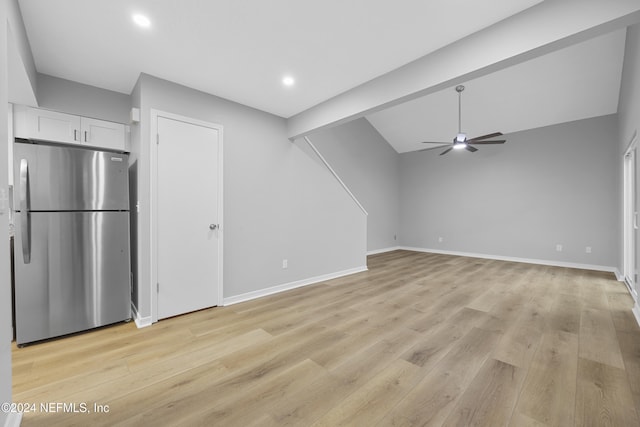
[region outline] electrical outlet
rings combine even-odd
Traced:
[[[591,246],[586,246],[585,251],[588,254],[592,253],[592,249]]]
[[[562,252],[563,248],[562,244],[557,244],[556,247],[556,251],[558,252]]]
[[[287,269],[288,267],[288,261],[287,259],[283,259],[282,262],[282,267],[283,269]]]

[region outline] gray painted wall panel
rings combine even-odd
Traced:
[[[47,109],[120,123],[129,124],[129,116],[131,104],[130,96],[120,93],[58,78],[44,74],[38,73],[37,95],[39,107]]]
[[[439,157],[439,150],[401,155],[401,240],[403,245],[414,247],[489,255],[615,267],[619,256],[617,229],[619,216],[618,191],[620,167],[617,157],[617,124],[615,115],[591,119],[510,134],[506,145],[482,147],[477,153],[454,152]],[[563,244],[563,252],[556,252],[556,244]],[[592,246],[592,254],[585,253],[585,246]]]
[[[397,153],[366,119],[361,118],[337,127],[328,129],[312,134],[309,138],[368,212],[367,225],[367,251],[373,251],[397,246],[399,242],[396,237],[399,231],[399,158]]]
[[[285,119],[147,75],[142,75],[139,80],[143,123],[148,122],[151,108],[224,125],[224,231],[225,235],[224,266],[224,297],[230,297],[308,278],[366,266],[366,218],[325,168],[298,146],[286,139]],[[140,140],[137,150],[139,176],[138,191],[141,207],[138,221],[141,249],[148,243],[148,237],[143,230],[147,228],[149,192],[148,161],[149,129],[141,125]],[[149,260],[140,248],[139,271],[139,302],[150,298],[148,279]],[[289,264],[288,269],[282,269],[282,261],[286,258]],[[150,315],[141,309],[141,316]]]

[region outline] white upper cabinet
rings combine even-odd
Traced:
[[[128,151],[127,142],[127,127],[123,124],[35,108],[15,105],[14,112],[15,137],[19,138],[34,139],[71,144],[75,144],[118,151]]]
[[[125,125],[117,123],[83,117],[81,119],[81,133],[82,143],[97,147],[121,151],[126,151],[126,132]]]
[[[26,108],[26,126],[29,133],[28,138],[47,140],[69,143],[74,143],[80,140],[80,117],[76,116],[52,111]],[[21,126],[16,126],[16,136],[20,138],[19,131]],[[20,113],[19,109],[15,113],[18,121]]]

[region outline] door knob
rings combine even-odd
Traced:
[[[216,224],[210,224],[209,226],[210,230],[214,230],[217,229],[218,225]]]

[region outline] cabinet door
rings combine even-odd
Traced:
[[[117,123],[82,117],[81,119],[82,143],[98,148],[102,148],[120,151],[126,151],[125,143],[126,139],[125,125]]]
[[[26,117],[26,137],[29,138],[67,143],[79,143],[80,139],[80,117],[68,114],[33,108],[27,108]]]

